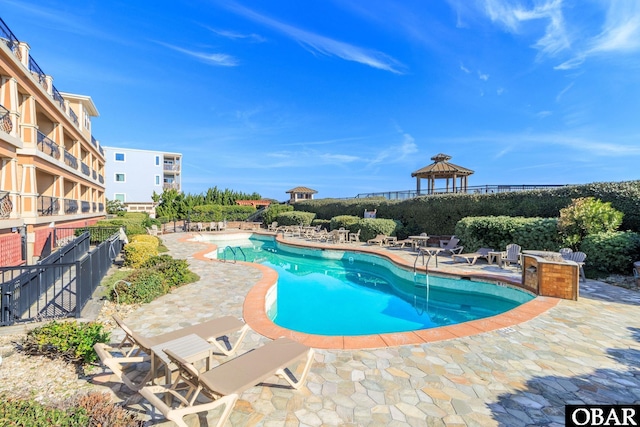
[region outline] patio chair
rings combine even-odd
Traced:
[[[349,233],[348,242],[351,243],[359,243],[360,241],[360,234],[361,230],[360,229],[356,232],[358,233]]]
[[[199,336],[212,344],[225,355],[231,355],[236,351],[250,327],[240,320],[232,316],[226,316],[214,319],[198,324],[151,337],[145,337],[137,333],[127,326],[121,318],[117,315],[112,315],[113,318],[121,329],[125,332],[125,336],[122,341],[118,346],[126,357],[137,356],[142,351],[148,355],[151,355],[151,348],[164,342],[168,342],[184,336],[194,334]],[[229,341],[229,334],[239,334],[234,344]],[[128,351],[124,352],[126,347]]]
[[[493,248],[479,248],[476,252],[472,253],[462,254],[452,254],[452,258],[455,262],[460,260],[465,261],[470,265],[474,265],[479,258],[487,258],[489,253],[489,252],[493,252]]]
[[[367,244],[371,245],[376,244],[378,244],[380,246],[381,246],[386,243],[387,239],[388,236],[387,236],[383,234],[378,234],[375,238],[367,240]]]
[[[278,227],[278,223],[277,221],[273,221],[272,223],[268,225],[267,229],[269,230],[267,231],[276,231]]]
[[[561,248],[559,251],[559,252],[564,258],[564,255],[574,252],[573,251],[571,248]]]
[[[460,254],[464,248],[463,246],[457,246],[460,241],[457,237],[452,237],[445,245],[441,246],[443,250],[443,252],[448,252],[452,255],[456,254]]]
[[[181,427],[188,427],[183,419],[186,415],[208,411],[219,406],[225,406],[216,426],[223,426],[240,394],[244,391],[263,382],[274,375],[284,379],[293,389],[299,389],[304,382],[313,361],[313,349],[290,339],[282,337],[205,372],[201,373],[191,364],[167,349],[166,355],[178,366],[179,378],[173,387],[161,386],[145,386],[137,392],[167,418]],[[293,377],[289,368],[304,362],[304,367],[298,378]],[[177,398],[177,406],[173,406],[174,402],[162,398],[162,395]],[[212,401],[201,403],[201,395]],[[185,389],[178,390],[177,386],[184,384]]]
[[[572,252],[568,253],[562,254],[563,259],[575,262],[578,264],[580,277],[582,281],[585,281],[586,279],[584,272],[584,268],[585,260],[587,256],[584,252]]]
[[[505,265],[517,264],[516,265],[521,268],[521,246],[514,244],[510,244],[506,246],[506,250],[501,254],[501,266],[503,269]]]

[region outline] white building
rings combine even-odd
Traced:
[[[174,189],[181,193],[181,169],[182,155],[178,153],[104,146],[106,160],[105,173],[106,198],[110,200],[119,200],[124,203],[128,211],[145,211],[150,213],[154,212],[152,197],[153,193],[161,194],[165,189]]]

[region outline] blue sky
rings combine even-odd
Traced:
[[[18,38],[29,43],[34,58],[60,91],[91,95],[101,115],[94,119],[94,135],[103,145],[183,153],[183,190],[198,194],[214,186],[285,200],[286,191],[297,185],[317,189],[317,197],[352,197],[359,193],[415,189],[414,171],[431,163],[430,157],[442,152],[452,156],[451,162],[474,170],[468,185],[503,184],[563,184],[640,179],[640,1],[634,0],[417,0],[199,1],[0,0],[0,15]]]

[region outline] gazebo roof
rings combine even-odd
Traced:
[[[307,187],[299,186],[297,187],[296,187],[285,192],[288,193],[300,193],[315,194],[318,192],[317,191]]]
[[[451,156],[441,153],[432,157],[433,163],[416,171],[411,174],[412,177],[427,178],[427,177],[442,178],[453,177],[454,175],[458,177],[471,175],[475,171],[448,162],[451,158]]]

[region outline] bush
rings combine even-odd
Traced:
[[[314,219],[311,223],[312,226],[319,226],[323,229],[327,230],[328,232],[330,229],[331,220],[316,219]]]
[[[487,217],[469,217],[461,219],[456,225],[455,234],[461,241],[467,251],[474,251],[481,247],[489,247],[498,250],[503,250],[509,243],[516,243],[525,249],[540,250],[558,250],[561,244],[557,229],[557,218],[530,218],[499,216],[489,216]]]
[[[61,358],[76,363],[93,363],[98,357],[93,349],[94,344],[108,342],[110,338],[109,332],[104,332],[102,324],[96,322],[80,323],[71,321],[65,322],[54,321],[46,325],[34,329],[28,332],[23,344],[23,350],[29,354],[38,354]]]
[[[262,218],[263,216],[263,221],[266,226],[276,221],[279,214],[285,212],[290,212],[294,210],[293,206],[286,204],[271,204],[263,213]]]
[[[131,242],[133,243],[126,244],[123,249],[124,255],[124,265],[129,267],[136,268],[140,267],[145,262],[152,257],[158,255],[158,246],[148,242]]]
[[[353,232],[357,232],[357,230],[354,230],[354,225],[358,224],[361,218],[357,216],[347,215],[340,215],[335,217],[331,218],[330,223],[330,229],[333,230],[343,227]]]
[[[587,257],[585,261],[585,269],[603,273],[629,275],[632,270],[634,262],[640,259],[640,234],[633,232],[616,232],[604,232],[587,235],[580,245],[580,251],[586,253]]]
[[[170,288],[177,287],[197,280],[197,276],[189,270],[187,260],[175,259],[168,255],[160,255],[151,258],[142,264],[142,268],[154,270],[160,273]]]
[[[143,242],[149,243],[157,247],[159,247],[160,243],[160,241],[158,237],[147,234],[140,234],[138,235],[132,236],[130,240],[129,238],[130,243]]]
[[[375,237],[379,234],[390,235],[395,235],[396,222],[390,219],[370,218],[365,218],[359,220],[356,224],[352,225],[357,233],[358,228],[361,232],[360,237],[360,241],[366,241]]]
[[[133,271],[127,278],[126,281],[121,281],[116,284],[112,291],[112,299],[124,304],[131,304],[148,303],[159,297],[169,292],[170,288],[168,282],[160,272],[150,269],[141,269]]]
[[[77,427],[93,426],[126,427],[140,427],[144,426],[144,421],[137,419],[137,415],[113,403],[107,393],[92,393],[75,397],[60,407],[50,407],[32,400],[16,398],[5,394],[0,394],[0,425],[7,425],[33,427],[44,426]]]
[[[283,212],[278,215],[277,220],[278,224],[286,226],[294,225],[294,226],[298,225],[309,226],[315,217],[314,213],[294,211],[289,212]]]
[[[592,197],[574,199],[569,206],[560,210],[560,219],[558,223],[558,228],[561,234],[564,238],[564,245],[570,247],[576,251],[580,243],[587,235],[603,232],[611,232],[617,230],[621,224],[624,215],[620,212],[613,208],[609,202],[605,203]]]

